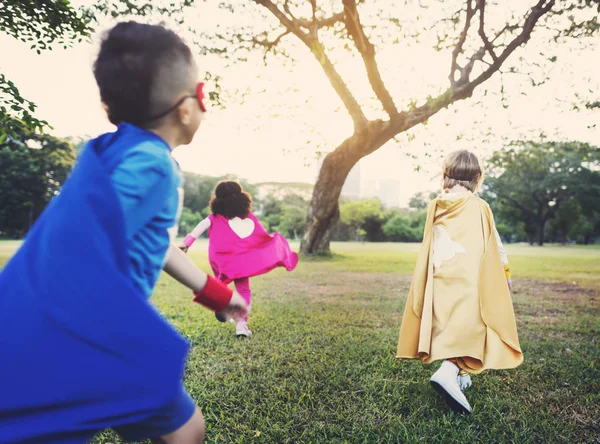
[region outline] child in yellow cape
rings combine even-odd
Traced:
[[[485,201],[475,195],[483,180],[483,170],[477,157],[471,153],[463,150],[451,153],[445,160],[443,168],[443,194],[429,204],[421,250],[418,258],[401,325],[396,358],[418,359],[427,364],[442,360],[439,370],[431,377],[430,382],[453,410],[463,413],[471,413],[471,406],[462,392],[472,384],[469,374],[477,374],[487,369],[505,369],[517,367],[523,360],[518,338],[510,290],[511,283],[507,257],[496,229],[491,209]]]

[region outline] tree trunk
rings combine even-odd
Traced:
[[[374,151],[391,139],[394,135],[389,129],[389,121],[370,121],[366,127],[346,140],[332,152],[327,155],[320,170],[318,179],[314,189],[312,199],[308,210],[307,221],[300,248],[300,253],[313,255],[322,254],[328,254],[330,250],[330,243],[336,223],[339,219],[339,207],[338,203],[342,188],[349,172],[360,159]]]
[[[543,246],[544,243],[545,229],[546,220],[541,220],[539,225],[538,234],[538,244],[539,246]]]
[[[339,219],[339,207],[338,202],[343,185],[350,170],[359,159],[355,159],[343,150],[343,146],[355,143],[356,136],[352,136],[334,151],[327,155],[320,170],[318,179],[314,189],[307,216],[307,222],[300,249],[301,253],[308,254],[321,254],[330,252],[330,241],[336,224]]]
[[[531,219],[527,218],[526,217],[525,223],[524,230],[527,236],[527,240],[529,244],[529,245],[533,246],[535,243],[536,233],[537,231],[535,221]]]

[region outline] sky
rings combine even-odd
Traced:
[[[219,72],[228,97],[225,109],[212,107],[191,145],[175,149],[174,155],[184,170],[210,175],[234,174],[254,182],[281,181],[315,183],[319,164],[314,152],[328,152],[352,133],[351,122],[318,65],[307,52],[299,48],[295,54],[298,61],[292,69],[276,58],[265,68],[260,53],[251,56],[248,62],[228,67],[213,57],[197,56],[202,72]],[[433,117],[427,126],[410,131],[410,136],[403,135],[361,161],[361,180],[397,179],[401,181],[401,201],[406,202],[415,192],[434,190],[438,185],[437,175],[442,155],[455,149],[467,148],[484,157],[508,140],[545,133],[550,139],[577,139],[600,145],[599,128],[590,128],[597,120],[598,114],[571,111],[576,92],[592,97],[598,84],[588,84],[588,80],[598,69],[591,60],[597,59],[598,43],[586,50],[575,50],[571,47],[557,49],[558,61],[549,66],[551,81],[534,89],[526,76],[503,76],[508,110],[503,107],[499,97],[500,76],[495,76],[469,100],[457,104]],[[0,68],[18,87],[23,95],[38,105],[37,116],[51,122],[54,135],[89,138],[114,129],[105,117],[91,69],[97,50],[99,32],[90,43],[82,43],[66,50],[58,48],[38,55],[25,44],[0,34]],[[385,82],[399,104],[406,98],[422,99],[447,87],[448,54],[433,51],[425,41],[422,45],[391,44],[378,50],[378,59]],[[344,54],[337,57],[337,65],[362,103],[372,101],[373,94],[364,78],[358,61]],[[215,9],[188,15],[191,22],[210,13],[217,18],[211,22],[226,21],[230,26],[235,18]],[[528,47],[515,56],[538,53],[543,49],[534,37]],[[106,21],[100,26],[99,33],[116,22]],[[248,92],[242,97],[234,92],[239,89]]]

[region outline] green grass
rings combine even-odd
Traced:
[[[474,412],[467,418],[450,412],[427,383],[434,368],[415,361],[397,362],[394,358],[398,330],[418,244],[333,244],[336,255],[331,259],[303,260],[292,274],[280,269],[252,280],[254,304],[249,324],[255,335],[248,340],[237,340],[232,325],[219,324],[211,313],[190,302],[190,293],[166,275],[161,278],[153,301],[192,344],[184,383],[206,416],[209,442],[240,443],[332,442],[337,443],[462,442],[574,443],[599,442],[600,420],[600,249],[594,248],[508,246],[514,278],[514,299],[525,362],[516,370],[487,372],[474,378],[474,387],[466,393]],[[207,270],[206,242],[199,242],[190,253],[193,260]],[[0,263],[14,251],[16,243],[0,242]],[[121,442],[109,430],[96,438],[95,443]]]

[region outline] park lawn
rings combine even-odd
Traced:
[[[252,280],[254,303],[249,325],[255,335],[248,340],[236,339],[232,324],[219,324],[211,313],[190,302],[191,294],[166,275],[160,279],[153,302],[192,344],[184,383],[205,414],[209,442],[235,443],[336,442],[367,443],[426,442],[598,442],[600,431],[600,248],[508,246],[515,287],[514,301],[525,362],[515,370],[487,372],[474,377],[474,386],[466,392],[474,411],[468,418],[450,412],[427,382],[435,368],[415,361],[395,361],[394,354],[405,299],[419,246],[414,244],[370,244],[342,243],[333,245],[334,258],[303,259],[294,273],[279,270]],[[202,267],[207,269],[206,243],[198,241],[189,254]],[[0,265],[18,245],[0,241]],[[93,443],[121,442],[109,431],[97,436]]]

